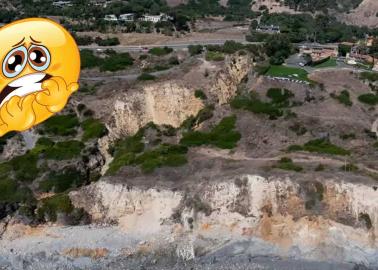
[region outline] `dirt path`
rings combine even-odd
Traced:
[[[284,154],[273,157],[264,157],[260,158],[246,157],[245,153],[239,152],[232,153],[228,150],[222,150],[210,148],[198,148],[197,153],[213,158],[221,158],[238,161],[266,162],[278,161],[284,157],[290,157],[295,163],[324,164],[332,166],[340,167],[348,163],[347,159],[342,159],[342,157],[337,158],[325,157],[317,156],[310,153],[296,153]],[[378,174],[378,170],[373,169],[368,167],[361,163],[354,164],[360,169],[370,173]]]

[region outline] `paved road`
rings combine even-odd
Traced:
[[[152,44],[136,46],[127,46],[123,45],[111,46],[102,46],[94,45],[84,46],[80,46],[80,49],[84,49],[101,50],[111,49],[115,50],[119,52],[138,52],[143,50],[143,48],[148,48],[148,49],[156,47],[162,47],[166,46],[175,50],[181,50],[186,48],[191,45],[223,45],[226,41],[230,40],[245,44],[262,44],[258,42],[252,43],[248,42],[244,39],[225,39],[223,40],[195,40],[188,42],[177,42],[162,44]]]

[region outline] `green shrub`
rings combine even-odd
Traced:
[[[84,49],[80,51],[81,64],[81,68],[84,69],[89,68],[93,68],[101,65],[102,61],[102,59],[94,55],[93,51],[88,49]]]
[[[224,53],[229,54],[233,54],[238,51],[243,49],[244,47],[244,45],[235,41],[229,40],[227,40],[224,44],[222,50]]]
[[[15,180],[8,178],[1,178],[0,181],[0,202],[13,203],[25,202],[28,201],[33,200],[33,196],[32,193],[29,188],[24,187],[20,187]]]
[[[373,224],[369,215],[370,214],[364,213],[360,213],[358,219],[360,222],[364,222],[367,229],[370,230],[373,226]]]
[[[71,168],[66,169],[62,171],[64,172],[53,172],[55,171],[50,172],[46,179],[40,182],[39,185],[39,190],[46,192],[52,191],[58,193],[63,192],[71,188],[75,187],[79,187],[84,184],[85,180],[85,178],[80,172],[75,169]]]
[[[29,152],[25,154],[14,158],[8,162],[15,174],[15,178],[19,181],[23,181],[30,182],[34,181],[37,177],[39,173],[39,170],[37,166],[38,158],[38,156],[32,152]]]
[[[351,100],[350,99],[350,95],[348,91],[346,90],[344,90],[338,95],[332,93],[331,96],[332,98],[337,99],[340,103],[345,105],[346,106],[352,106],[353,104]]]
[[[118,141],[113,148],[114,159],[110,164],[107,173],[111,175],[117,173],[121,167],[132,165],[139,165],[144,172],[151,172],[158,167],[169,166],[181,166],[187,162],[185,154],[188,152],[186,146],[165,144],[159,145],[157,148],[148,150],[143,152],[144,148],[144,144],[141,142],[144,128],[142,129],[135,135],[122,140]]]
[[[378,95],[376,94],[370,93],[366,93],[368,94],[363,94],[358,97],[358,100],[363,103],[374,106],[378,104]]]
[[[230,149],[234,148],[241,137],[240,133],[235,130],[236,116],[229,116],[231,117],[226,117],[221,120],[219,124],[214,127],[210,132],[191,131],[183,134],[183,137],[180,142],[182,145],[189,146],[212,145],[224,149]]]
[[[360,78],[363,80],[367,80],[373,82],[378,81],[378,73],[372,72],[361,72],[360,74]]]
[[[68,195],[66,194],[58,194],[56,195],[42,200],[42,205],[38,208],[37,213],[38,217],[42,220],[48,219],[46,220],[54,222],[57,220],[57,214],[60,213],[67,214],[71,213],[74,209],[74,208]]]
[[[0,153],[3,152],[4,148],[4,147],[7,143],[7,140],[13,137],[18,133],[15,132],[10,132],[6,134],[1,137],[0,138]]]
[[[206,57],[205,57],[207,61],[222,61],[224,60],[224,56],[223,53],[215,51],[209,51],[206,53]]]
[[[134,135],[121,140],[118,140],[115,144],[111,149],[111,153],[114,157],[112,161],[109,165],[108,174],[115,174],[122,166],[132,165],[135,159],[137,154],[143,152],[144,148],[144,143],[142,143],[143,129],[141,129],[138,133]]]
[[[110,71],[112,72],[125,69],[126,67],[131,66],[133,65],[134,61],[130,54],[126,52],[126,53],[113,54],[105,58],[101,64],[100,69],[102,71]]]
[[[282,157],[274,167],[277,168],[284,170],[300,172],[304,169],[303,168],[293,163],[292,159],[286,157]]]
[[[257,114],[264,114],[268,115],[270,119],[276,119],[282,116],[283,116],[283,112],[277,104],[265,102],[261,101],[257,96],[256,92],[252,92],[248,95],[239,95],[234,98],[230,103],[231,107],[235,109],[242,109],[250,111]]]
[[[288,148],[289,151],[303,151],[314,152],[323,154],[342,155],[349,155],[350,153],[351,152],[340,147],[329,142],[328,140],[324,139],[316,139],[310,141],[306,143],[302,146],[298,145],[293,145]]]
[[[82,142],[74,140],[69,140],[71,141],[66,141],[58,142],[52,147],[46,149],[45,154],[45,158],[47,159],[62,160],[66,160],[76,158],[80,156],[81,152],[85,145]]]
[[[187,160],[185,154],[187,153],[187,149],[185,146],[164,144],[157,148],[152,150],[147,151],[135,158],[133,163],[136,165],[140,165],[144,172],[153,172],[156,168],[166,166],[172,167],[181,166],[187,163]]]
[[[200,99],[202,100],[206,100],[207,98],[206,94],[200,89],[199,89],[195,91],[195,97]]]
[[[287,101],[292,97],[294,97],[294,95],[290,90],[286,89],[274,88],[269,88],[267,92],[267,97],[271,98],[273,103],[280,104],[287,104]]]
[[[106,135],[107,130],[104,124],[99,121],[99,120],[91,118],[88,119],[86,119],[83,123],[82,121],[81,126],[84,132],[83,133],[82,139],[83,141],[87,141],[91,139],[96,139]]]
[[[202,53],[203,51],[203,46],[201,45],[189,45],[188,48],[188,50],[191,56],[197,55]]]
[[[142,73],[137,79],[141,81],[155,80],[156,78],[157,77],[153,75],[148,73]]]
[[[150,54],[157,56],[163,56],[171,53],[172,51],[173,53],[173,49],[168,47],[162,47],[164,48],[158,47],[154,47],[156,48],[151,48],[149,51]]]
[[[178,65],[180,64],[179,59],[175,56],[171,56],[173,57],[170,57],[168,61],[169,65],[176,66],[174,65]]]
[[[45,133],[58,136],[65,136],[74,135],[78,134],[76,129],[79,125],[79,120],[75,114],[68,114],[66,115],[56,115],[51,117],[44,122],[40,127],[40,133]]]
[[[214,106],[212,105],[208,105],[201,109],[195,117],[193,116],[188,117],[181,125],[181,127],[187,130],[191,130],[194,127],[207,120],[212,118],[213,116]]]
[[[103,39],[99,37],[97,37],[96,36],[95,41],[99,46],[115,46],[120,44],[120,42],[118,38],[116,37]]]

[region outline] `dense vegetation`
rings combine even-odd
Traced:
[[[344,104],[346,106],[352,106],[353,104],[351,100],[350,99],[350,93],[346,90],[342,90],[340,93],[340,94],[331,93],[330,96],[335,99],[339,101],[339,103]]]
[[[304,11],[308,11],[312,12],[321,11],[328,13],[328,9],[336,9],[342,11],[348,11],[357,7],[362,1],[363,0],[285,0],[285,4],[292,8],[296,10]]]
[[[272,100],[269,102],[262,101],[259,97],[257,92],[252,91],[247,94],[239,94],[232,100],[230,104],[232,108],[237,109],[242,109],[250,111],[257,114],[264,114],[268,115],[271,120],[273,120],[283,116],[284,114],[284,109],[289,107],[293,104],[290,103],[290,98],[294,97],[294,94],[290,90],[284,89],[272,88],[267,91],[267,97]]]
[[[111,175],[117,173],[123,166],[139,166],[143,172],[149,173],[160,167],[171,167],[184,165],[187,161],[186,154],[189,147],[205,145],[211,145],[225,149],[230,149],[234,148],[241,137],[240,133],[235,130],[236,117],[232,116],[224,118],[208,132],[194,131],[192,129],[195,124],[211,117],[210,109],[205,109],[201,112],[197,116],[189,119],[181,128],[177,129],[170,127],[159,127],[151,123],[142,128],[134,135],[117,141],[112,148],[111,152],[114,158],[109,167],[107,174]],[[161,143],[162,138],[166,137],[175,136],[180,129],[184,132],[179,144],[171,144]],[[152,131],[156,131],[157,137],[152,144],[144,141],[144,135]]]
[[[323,43],[330,43],[342,41],[353,41],[364,37],[366,33],[377,34],[377,29],[369,29],[366,27],[362,27],[347,25],[338,21],[334,17],[320,14],[314,17],[308,14],[270,14],[264,13],[261,19],[261,24],[272,25],[276,25],[280,26],[282,35],[286,35],[291,42],[313,41]],[[270,35],[258,33],[252,27],[250,36],[247,38],[251,41],[265,41]]]
[[[101,71],[116,71],[124,69],[129,66],[132,66],[134,62],[133,58],[131,57],[129,53],[116,53],[115,51],[109,50],[106,51],[107,56],[105,58],[101,58],[95,55],[92,50],[85,49],[80,51],[81,61],[81,65],[82,69],[99,67]]]
[[[62,193],[74,188],[87,184],[98,179],[98,172],[86,171],[84,164],[89,161],[91,155],[96,154],[97,150],[92,147],[96,139],[106,134],[105,126],[91,115],[90,111],[84,104],[78,104],[78,116],[69,109],[69,113],[56,115],[52,117],[36,128],[40,136],[33,149],[14,157],[7,161],[0,162],[0,219],[7,215],[17,211],[20,216],[24,217],[27,222],[35,223],[47,221],[55,221],[59,213],[63,213],[67,219],[67,224],[75,224],[88,216],[81,209],[66,208],[71,204],[68,197]],[[33,192],[56,192],[56,196],[41,201],[37,201]],[[9,138],[20,135],[8,134]]]
[[[192,131],[184,133],[182,138],[180,142],[182,145],[189,146],[211,145],[225,149],[230,149],[234,148],[241,137],[240,133],[235,130],[236,116],[230,116],[232,117],[227,117],[221,120],[221,122],[213,128],[210,132]]]
[[[350,151],[338,146],[333,144],[327,140],[325,139],[316,139],[306,142],[303,146],[299,145],[294,145],[290,146],[288,150],[291,151],[305,151],[318,153],[322,154],[343,155],[349,155]]]
[[[358,100],[363,103],[370,105],[374,105],[373,106],[378,104],[378,94],[368,93],[367,94],[363,94],[358,97]]]
[[[284,170],[299,172],[300,172],[304,169],[300,166],[293,163],[292,159],[285,157],[283,157],[278,161],[276,165],[274,165],[274,168],[278,168]]]

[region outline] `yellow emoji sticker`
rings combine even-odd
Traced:
[[[79,89],[78,81],[80,70],[80,57],[79,50],[72,36],[59,24],[47,19],[37,18],[18,20],[0,29],[0,55],[2,71],[0,75],[0,136],[10,131],[24,131],[44,121],[64,108],[71,94]]]

